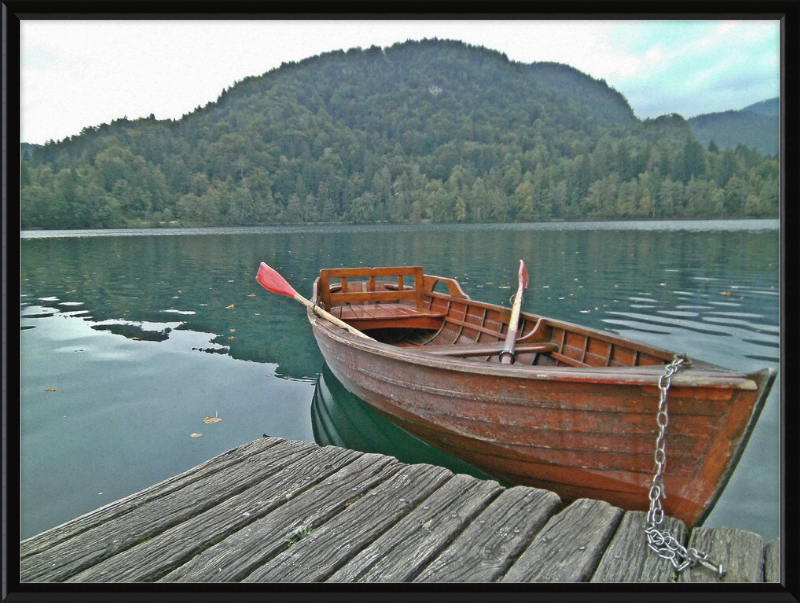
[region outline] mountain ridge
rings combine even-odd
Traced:
[[[741,109],[698,115],[688,120],[700,142],[707,146],[712,142],[722,149],[733,149],[740,145],[745,145],[756,149],[764,156],[777,156],[779,149],[779,97],[755,103]]]
[[[222,91],[218,99],[175,120],[120,119],[23,153],[22,219],[27,228],[80,228],[163,224],[219,225],[327,222],[478,222],[773,215],[777,210],[777,180],[772,163],[750,174],[764,159],[744,147],[729,156],[702,149],[686,119],[675,115],[639,121],[622,93],[570,66],[556,63],[518,64],[499,52],[450,40],[430,40],[326,53],[245,78]]]

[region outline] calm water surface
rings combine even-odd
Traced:
[[[24,233],[21,243],[21,538],[26,538],[183,471],[233,447],[266,434],[389,454],[407,462],[436,462],[457,471],[479,473],[417,441],[378,416],[346,391],[324,367],[301,305],[264,291],[254,280],[260,261],[270,263],[307,297],[320,267],[394,265],[424,265],[426,272],[457,278],[473,298],[506,304],[514,291],[519,258],[525,259],[531,278],[523,309],[607,330],[739,370],[779,366],[779,232],[778,221],[698,222],[401,227],[397,226]],[[779,376],[743,459],[705,526],[723,525],[751,530],[770,540],[779,534]]]

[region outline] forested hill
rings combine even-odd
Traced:
[[[366,49],[332,52],[246,79],[222,92],[218,100],[177,120],[123,119],[84,130],[80,135],[39,147],[25,147],[22,164],[22,228],[85,228],[174,224],[241,225],[320,222],[466,222],[633,218],[776,216],[778,209],[778,162],[745,147],[725,151],[704,149],[683,117],[672,115],[641,122],[620,92],[570,67],[553,63],[517,64],[500,53],[451,41],[427,40]]]
[[[779,99],[777,98],[754,104],[737,111],[729,111],[699,115],[688,120],[700,142],[706,146],[713,142],[718,148],[733,149],[741,144],[755,148],[764,155],[777,155],[779,148]]]

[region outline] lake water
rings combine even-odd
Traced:
[[[407,462],[435,462],[461,472],[471,468],[420,443],[381,418],[345,390],[325,368],[301,305],[263,290],[254,279],[261,260],[273,266],[300,292],[309,297],[312,283],[321,267],[396,265],[423,265],[427,273],[457,278],[473,299],[506,304],[514,291],[519,258],[525,259],[531,279],[523,309],[610,331],[743,371],[780,365],[780,249],[778,220],[453,226],[392,226],[132,231],[26,232],[21,240],[21,351],[20,446],[21,538],[25,538],[165,479],[263,434],[387,453]],[[757,532],[769,541],[780,533],[780,374],[738,468],[705,526],[725,525]]]

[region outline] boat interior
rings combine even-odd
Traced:
[[[499,363],[511,317],[511,309],[470,299],[455,279],[424,274],[422,267],[387,267],[383,268],[346,268],[321,270],[314,289],[314,302],[330,313],[381,342],[440,356],[474,361]],[[666,364],[673,359],[670,353],[634,343],[603,332],[523,312],[520,316],[516,346],[516,363],[525,365],[587,367],[628,367]]]

